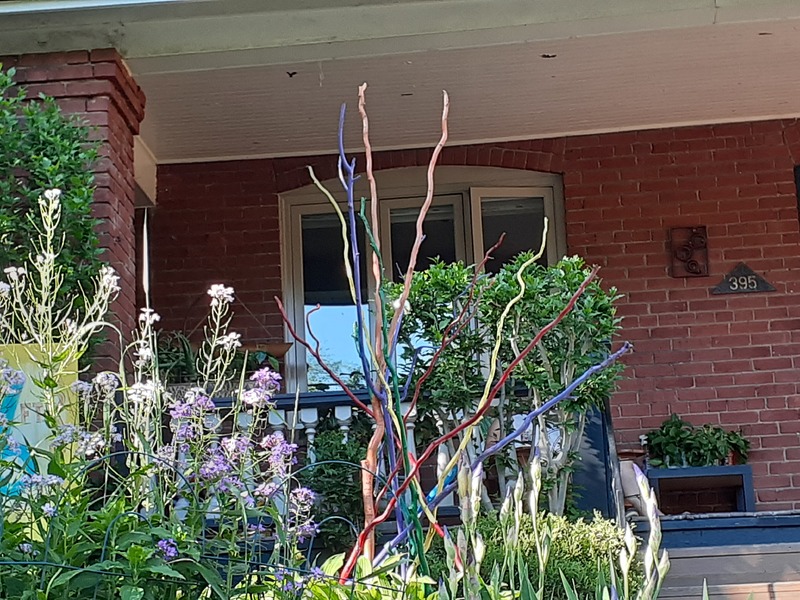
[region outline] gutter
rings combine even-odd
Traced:
[[[31,14],[92,9],[100,10],[152,5],[158,5],[186,3],[194,0],[12,0],[0,2],[0,15]]]

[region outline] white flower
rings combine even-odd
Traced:
[[[155,312],[150,308],[142,308],[139,317],[139,322],[150,326],[159,321],[160,321],[160,315]]]
[[[113,268],[109,266],[103,266],[100,271],[100,281],[101,287],[113,292],[118,291],[119,287],[118,282],[119,278]]]
[[[235,332],[231,332],[218,338],[217,341],[217,345],[221,346],[227,351],[231,351],[242,346],[240,341],[241,335]]]
[[[28,273],[24,267],[15,267],[7,267],[4,271],[7,275],[10,282],[16,282]]]
[[[137,344],[137,348],[133,355],[137,357],[136,364],[138,366],[144,366],[148,364],[152,361],[153,357],[153,352],[151,348],[146,340],[140,340]]]
[[[93,378],[92,383],[99,389],[103,396],[108,396],[113,394],[119,386],[119,380],[116,375],[110,372],[101,372]]]
[[[33,546],[29,543],[23,543],[18,546],[19,551],[26,554],[33,556],[37,556],[38,552],[34,550]]]
[[[59,202],[61,194],[61,190],[57,188],[52,188],[54,189],[49,189],[44,191],[44,196],[48,201],[53,202]]]
[[[76,322],[71,319],[67,318],[62,321],[61,326],[64,335],[70,337],[74,337],[78,332],[78,326]]]
[[[213,284],[206,293],[212,298],[211,302],[211,306],[217,306],[223,303],[231,304],[234,299],[234,289],[231,287],[227,287],[221,284]]]
[[[93,387],[91,383],[80,380],[76,380],[71,386],[72,391],[81,398],[85,398],[89,396],[93,390]]]
[[[128,389],[127,394],[128,399],[133,403],[139,405],[143,405],[144,403],[153,401],[156,394],[156,388],[154,382],[151,380],[143,382],[136,382]]]
[[[395,299],[397,300],[393,301],[392,306],[395,311],[398,311],[401,307],[400,303],[400,299]],[[404,312],[410,312],[411,308],[410,303],[406,300],[403,305],[403,308]]]
[[[103,436],[100,432],[88,433],[90,432],[84,432],[80,434],[77,446],[77,453],[86,458],[90,458],[95,455],[99,455],[103,453],[107,445],[107,443]]]
[[[10,293],[11,287],[8,283],[4,282],[0,282],[0,296],[6,296]]]
[[[42,265],[46,262],[53,262],[55,259],[55,253],[48,252],[44,254],[38,254],[35,259],[36,263]]]

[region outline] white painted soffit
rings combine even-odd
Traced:
[[[174,162],[329,153],[336,149],[336,127],[341,102],[350,103],[345,142],[349,149],[361,148],[360,123],[356,109],[356,89],[364,80],[370,84],[367,94],[373,144],[377,149],[431,147],[438,138],[443,88],[451,97],[450,145],[710,123],[747,121],[800,116],[800,82],[795,73],[800,60],[800,20],[786,20],[768,24],[750,23],[609,35],[503,45],[332,60],[173,73],[137,74],[148,96],[148,115],[141,132],[160,162]]]
[[[159,163],[323,153],[335,150],[339,104],[346,99],[352,104],[346,139],[348,147],[360,147],[354,99],[357,85],[366,80],[375,148],[409,148],[432,145],[438,137],[442,88],[451,92],[451,144],[520,139],[699,123],[753,120],[800,115],[795,67],[800,59],[800,0],[341,0],[333,9],[329,0],[180,0],[131,6],[131,1],[108,8],[63,8],[68,0],[0,3],[0,54],[113,46],[119,48],[148,98],[142,138]],[[62,5],[62,10],[13,13],[14,5]]]

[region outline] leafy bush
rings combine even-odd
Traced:
[[[54,100],[48,97],[29,99],[23,88],[14,88],[14,68],[4,72],[0,69],[0,199],[0,269],[27,264],[34,249],[34,243],[43,224],[36,204],[46,189],[59,188],[63,190],[61,198],[61,220],[58,235],[63,236],[62,245],[55,260],[64,279],[57,291],[58,308],[71,303],[80,314],[84,309],[84,295],[91,290],[93,278],[101,266],[99,240],[95,227],[100,222],[92,216],[92,207],[94,175],[91,166],[97,157],[97,145],[89,140],[89,130],[75,118],[63,114]]]
[[[298,479],[318,494],[318,502],[316,508],[316,518],[321,524],[318,537],[328,551],[339,552],[349,549],[355,540],[355,535],[352,528],[346,520],[354,522],[358,532],[362,527],[363,503],[361,493],[361,472],[358,466],[366,455],[366,442],[352,435],[345,443],[341,431],[331,429],[317,434],[314,445],[314,451],[317,464],[299,473]],[[347,464],[326,464],[326,461],[340,461]]]
[[[459,263],[435,263],[412,279],[409,301],[401,332],[407,356],[411,348],[426,345],[437,347],[442,343],[445,330],[461,311],[477,317],[440,354],[436,367],[422,386],[418,429],[422,432],[433,430],[434,437],[454,428],[475,409],[484,389],[486,373],[480,367],[498,343],[498,364],[507,365],[523,354],[523,349],[562,312],[592,271],[580,257],[568,257],[549,267],[536,263],[534,253],[524,252],[502,267],[497,274],[475,277],[475,269]],[[556,395],[587,369],[605,359],[620,325],[614,302],[618,297],[615,288],[605,290],[597,279],[592,279],[567,315],[537,343],[515,370],[492,416],[498,420],[502,436],[508,432],[514,415],[524,415]],[[557,442],[548,435],[538,436],[538,450],[546,463],[545,486],[550,510],[561,515],[565,508],[573,464],[582,440],[588,410],[603,403],[613,391],[622,369],[622,365],[612,365],[578,387],[574,395],[539,418],[536,424],[540,430],[558,430]],[[416,383],[432,362],[432,352],[420,352],[412,374]],[[389,287],[389,299],[397,300],[402,286],[395,283]],[[501,331],[496,331],[499,322],[505,323]]]
[[[610,582],[609,558],[615,560],[625,546],[624,533],[614,522],[603,518],[597,513],[592,521],[583,520],[571,521],[562,516],[543,513],[540,517],[552,534],[548,563],[545,575],[545,598],[557,600],[568,600],[560,575],[561,571],[572,584],[581,598],[593,597],[599,580]],[[481,574],[485,581],[489,581],[495,565],[502,565],[505,555],[504,544],[508,543],[497,514],[493,513],[478,517],[477,525],[486,547],[481,567]],[[532,521],[529,514],[523,514],[519,537],[519,548],[523,556],[530,557],[527,563],[530,581],[538,581],[538,562]],[[448,570],[446,554],[440,537],[430,552],[431,573],[434,578],[447,577]],[[642,578],[638,572],[633,578],[635,584]]]

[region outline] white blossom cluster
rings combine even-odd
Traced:
[[[234,291],[232,287],[227,287],[222,284],[212,284],[207,293],[211,298],[211,307],[219,306],[219,305],[232,303],[234,299]]]

